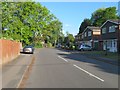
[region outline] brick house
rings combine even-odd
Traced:
[[[100,34],[101,35],[100,31],[100,27],[89,26],[83,31],[82,35],[83,33],[82,39],[83,37],[83,44],[86,44],[93,47],[93,48],[97,50],[101,50],[101,46],[102,46],[99,41],[101,40]]]
[[[120,20],[107,20],[101,27],[101,37],[103,44],[103,50],[109,49],[108,50],[108,51],[113,52],[117,52],[119,48],[117,47],[119,47],[118,43],[119,45],[119,40],[118,40],[120,37],[119,33],[120,34],[119,32]]]
[[[75,44],[78,48],[81,44],[82,42],[82,34],[77,34],[75,37]]]
[[[89,26],[83,31],[84,32],[75,36],[75,43],[78,43],[76,44],[78,47],[82,44],[86,44],[90,46],[91,46],[97,50],[101,50],[102,44],[103,43],[100,43],[101,38],[100,35],[101,34],[100,31],[100,27]]]

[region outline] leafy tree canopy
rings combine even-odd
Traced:
[[[118,19],[116,7],[111,7],[107,8],[101,8],[92,13],[92,15],[91,19],[92,25],[97,26],[101,26],[106,20],[113,19]]]
[[[101,26],[106,20],[113,19],[119,19],[118,15],[117,17],[117,12],[116,7],[109,7],[107,8],[101,8],[92,13],[92,15],[90,19],[84,19],[79,28],[79,34],[83,32],[87,26],[92,26],[90,25],[95,26]]]
[[[47,8],[43,6],[39,3],[31,2],[2,2],[2,29],[3,37],[6,38],[10,38],[14,40],[22,41],[22,43],[27,44],[38,43],[45,42],[46,40],[51,43],[57,41],[58,37],[62,32],[62,24]]]
[[[82,33],[86,27],[91,25],[91,20],[86,18],[87,19],[84,19],[79,28],[79,33]]]

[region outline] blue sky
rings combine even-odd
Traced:
[[[118,3],[116,2],[41,2],[42,5],[48,8],[51,12],[52,13],[63,23],[63,31],[65,34],[67,30],[68,32],[74,34],[72,35],[76,35],[79,31],[79,27],[82,21],[86,18],[90,18],[92,13],[96,10],[100,8],[105,8],[114,6],[118,8]]]

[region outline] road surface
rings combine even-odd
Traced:
[[[74,53],[62,50],[60,50],[52,48],[44,48],[35,51],[34,55],[28,54],[22,55],[16,60],[9,64],[4,66],[2,71],[3,73],[3,85],[2,83],[3,88],[15,88],[20,87],[20,83],[24,83],[24,88],[118,88],[118,67],[114,65],[113,65],[103,62],[88,58],[88,57],[83,56],[78,53]],[[32,68],[27,76],[28,78],[25,80],[23,80],[26,74],[25,73],[25,72],[29,65],[32,61],[33,55],[35,60],[31,67],[33,67]]]

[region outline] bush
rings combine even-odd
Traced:
[[[47,43],[47,47],[52,47],[52,44],[51,43]]]
[[[35,48],[42,48],[43,47],[42,43],[36,43],[35,46]]]

